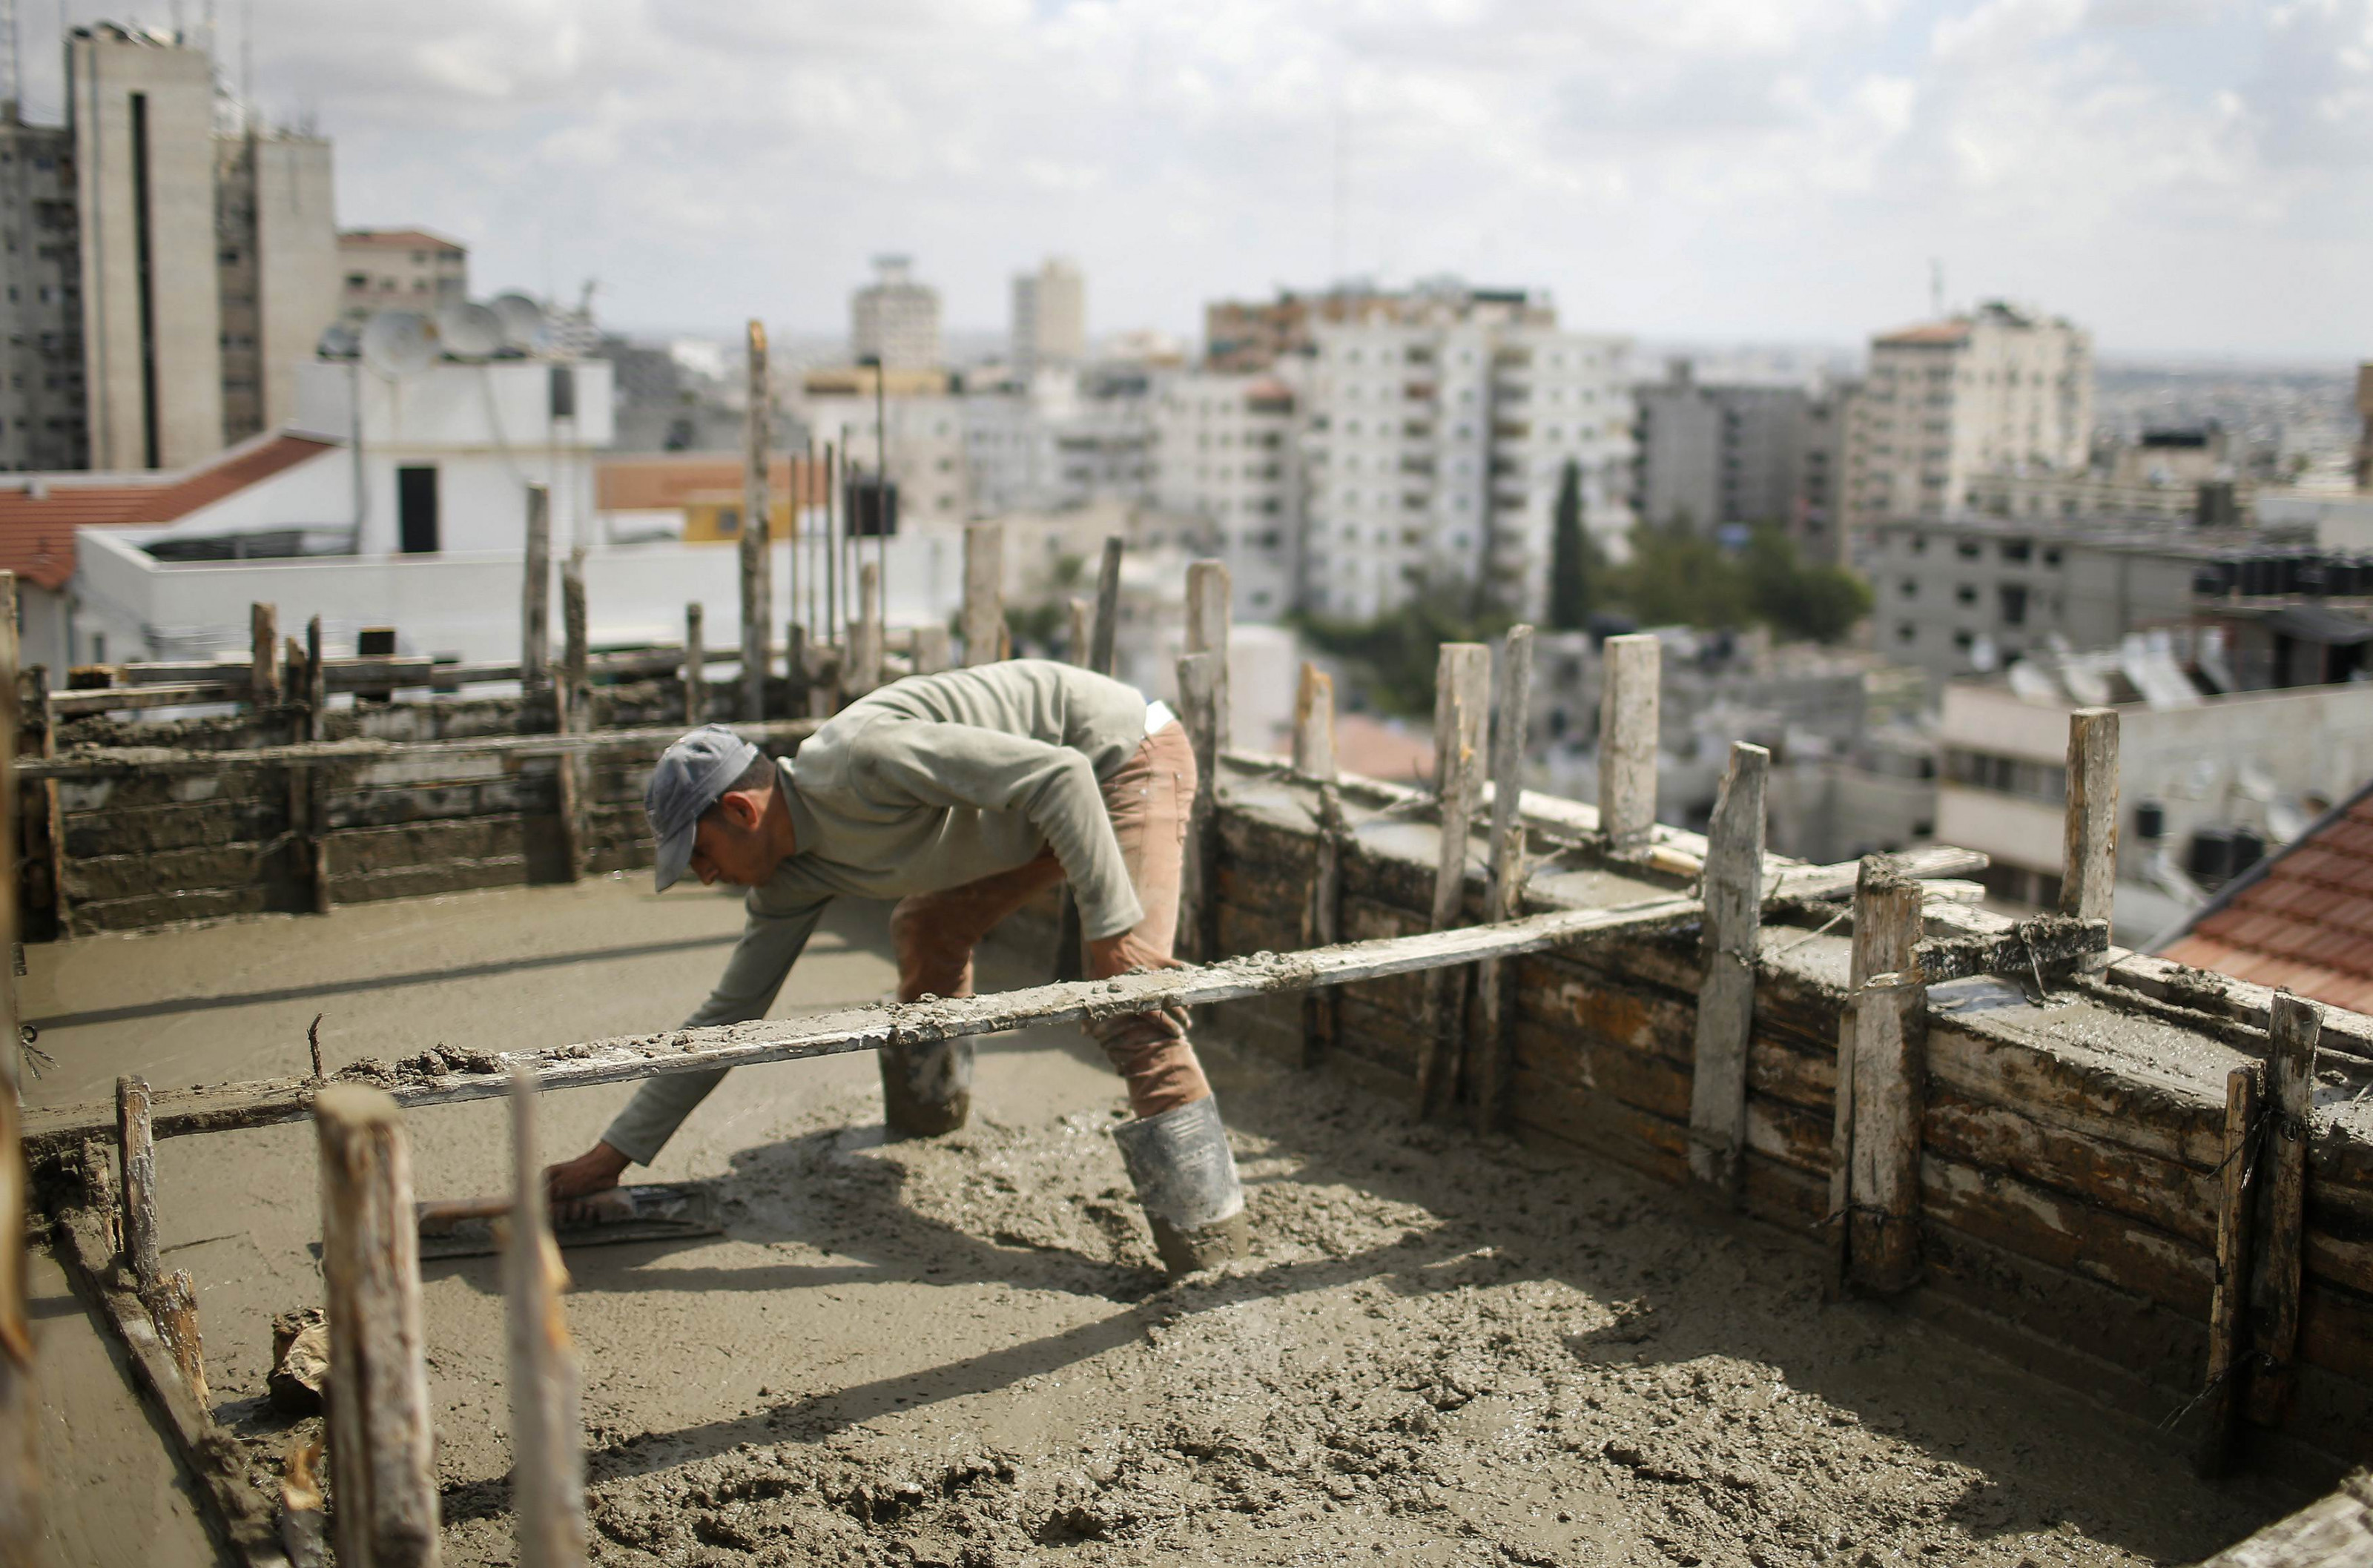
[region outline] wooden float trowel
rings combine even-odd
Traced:
[[[695,1184],[660,1184],[619,1187],[559,1204],[554,1215],[554,1237],[561,1248],[697,1237],[722,1234],[708,1188]],[[418,1203],[416,1209],[420,1257],[426,1260],[492,1255],[501,1252],[510,1203],[508,1197]]]

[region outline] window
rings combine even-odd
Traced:
[[[438,470],[433,466],[398,468],[396,474],[398,494],[399,547],[403,553],[437,553],[439,550]]]
[[[2061,564],[2062,552],[2058,547],[2046,548],[2042,554],[2043,564],[2048,567],[2056,567]]]
[[[2028,590],[2024,586],[2006,584],[1999,587],[2002,621],[2009,626],[2021,626],[2025,625],[2028,605]]]
[[[1917,627],[1914,622],[1905,621],[1898,624],[1897,634],[1899,642],[1909,645],[1917,640]]]
[[[1981,552],[1981,545],[1977,540],[1964,539],[1957,542],[1957,553],[1963,559],[1977,559]]]
[[[1916,598],[1918,593],[1918,580],[1907,577],[1900,580],[1900,597],[1908,599]]]
[[[1957,587],[1955,597],[1958,603],[1964,605],[1972,605],[1977,602],[1978,593],[1975,587],[1964,584]]]
[[[2008,563],[2024,563],[2029,560],[2032,552],[2031,540],[2021,539],[2003,540],[2000,548],[2002,559]]]

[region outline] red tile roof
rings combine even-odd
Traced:
[[[341,232],[338,238],[341,248],[368,247],[403,250],[426,249],[460,253],[466,249],[458,243],[429,232],[418,229],[355,229]]]
[[[2373,1012],[2373,784],[2196,917],[2185,933],[2161,950],[2166,958],[2271,987],[2285,987],[2317,1001],[2362,1012]]]
[[[74,531],[82,527],[161,524],[170,522],[326,451],[336,449],[336,443],[285,434],[244,444],[189,470],[141,479],[87,482],[79,475],[38,476],[45,494],[33,494],[33,481],[0,486],[0,568],[15,572],[22,579],[55,592],[68,582],[75,569]]]
[[[1876,341],[1884,345],[1939,345],[1958,343],[1967,340],[1970,330],[1968,322],[1948,320],[1914,326],[1880,335]]]

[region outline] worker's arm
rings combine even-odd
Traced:
[[[937,807],[1022,812],[1046,841],[1065,871],[1080,911],[1084,935],[1092,941],[1110,938],[1133,928],[1144,917],[1093,772],[1085,755],[1072,749],[971,726],[915,722],[873,724],[860,738],[853,757],[859,789],[885,804],[914,803]]]
[[[778,914],[767,906],[766,889],[759,889],[750,896],[748,923],[714,992],[683,1026],[694,1028],[745,1022],[765,1017],[820,918],[826,900],[803,901]],[[710,1071],[667,1074],[647,1078],[602,1136],[602,1141],[635,1162],[648,1165],[689,1114],[724,1077],[729,1068]]]

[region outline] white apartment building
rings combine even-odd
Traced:
[[[341,273],[341,319],[358,328],[380,309],[402,308],[432,316],[439,307],[466,299],[468,288],[468,251],[460,243],[420,229],[351,229],[337,235],[337,259]]]
[[[930,369],[941,366],[941,302],[937,291],[912,278],[910,259],[901,254],[874,257],[875,282],[855,291],[851,297],[851,356],[860,362],[876,357],[890,369]]]
[[[1586,528],[1618,552],[1631,524],[1634,403],[1619,368],[1626,340],[1558,330],[1538,308],[1496,296],[1443,292],[1429,310],[1403,310],[1400,319],[1315,327],[1303,595],[1306,609],[1338,619],[1368,619],[1408,603],[1432,586],[1483,583],[1504,606],[1528,617],[1545,610],[1554,502],[1565,463],[1579,464]]]
[[[1870,369],[1849,431],[1847,499],[1851,518],[1858,527],[1888,518],[1940,518],[1979,505],[1977,476],[2003,470],[2080,472],[2087,467],[2093,423],[2094,374],[2089,334],[2063,319],[2047,319],[1992,301],[1972,313],[1877,336],[1872,340]]]
[[[1234,616],[1245,621],[1272,621],[1299,603],[1302,482],[1299,400],[1292,387],[1275,375],[1205,373],[1176,377],[1161,388],[1152,404],[1152,500],[1163,512],[1200,519],[1200,549],[1224,561],[1231,571]]]
[[[1062,258],[1047,258],[1035,273],[1017,274],[1011,284],[1011,361],[1013,373],[1026,384],[1044,367],[1076,366],[1085,358],[1086,347],[1084,277],[1076,263]]]
[[[894,376],[883,406],[887,424],[878,421],[871,371],[827,370],[810,374],[794,408],[819,447],[828,443],[837,446],[857,470],[871,473],[883,456],[898,498],[898,527],[903,530],[918,527],[959,525],[973,514],[966,453],[964,399],[947,390],[945,376],[910,377],[905,389]]]

